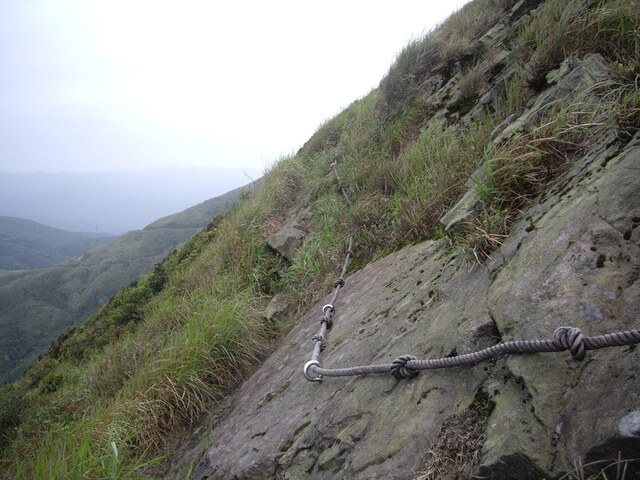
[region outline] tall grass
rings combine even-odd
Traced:
[[[544,75],[570,55],[582,55],[589,52],[600,53],[606,57],[624,64],[637,64],[640,57],[640,44],[638,28],[640,21],[640,6],[633,0],[612,0],[599,2],[595,8],[589,8],[589,3],[578,0],[548,0],[542,6],[539,13],[521,32],[518,43],[518,52],[521,58],[528,62],[529,82],[537,86],[542,85]]]

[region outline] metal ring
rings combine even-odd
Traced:
[[[317,366],[321,368],[321,365],[319,361],[315,360],[310,360],[304,365],[303,370],[303,374],[305,378],[309,381],[314,382],[320,382],[322,381],[322,377],[323,376],[319,375],[316,377],[312,377],[309,373],[309,368],[312,366]]]
[[[334,305],[330,304],[327,304],[322,307],[322,311],[323,315],[327,316],[327,309],[331,311],[331,313],[335,313],[335,309]]]

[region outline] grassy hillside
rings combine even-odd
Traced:
[[[0,216],[0,269],[11,270],[27,270],[51,267],[67,259],[80,255],[89,250],[104,244],[113,239],[113,235],[87,233],[83,232],[70,232],[50,227],[28,220],[17,218]]]
[[[0,272],[0,383],[16,379],[67,327],[80,324],[122,287],[137,279],[172,250],[201,229],[221,210],[229,207],[239,200],[244,189],[240,188],[192,207],[184,211],[156,221],[143,230],[129,232],[96,249],[49,269],[15,272]]]
[[[437,220],[459,199],[472,172],[484,163],[487,177],[477,186],[483,198],[480,218],[450,240],[461,261],[482,261],[506,233],[519,208],[550,185],[593,140],[610,128],[626,139],[640,128],[640,47],[637,42],[640,19],[637,2],[621,0],[608,2],[548,0],[527,14],[539,2],[525,2],[507,33],[502,22],[516,2],[508,0],[474,0],[427,36],[408,45],[377,88],[322,126],[296,155],[281,159],[267,175],[258,190],[185,244],[142,280],[119,293],[82,327],[61,337],[56,345],[16,383],[4,388],[0,397],[5,445],[4,462],[14,478],[145,478],[154,475],[153,467],[200,415],[238,383],[306,307],[329,291],[350,235],[355,235],[356,255],[352,270],[407,243],[445,235]],[[545,75],[571,56],[579,58],[590,51],[603,55],[614,73],[615,81],[595,88],[595,97],[577,96],[574,101],[546,110],[529,132],[491,143],[492,131],[513,113],[521,112],[529,99],[544,87]],[[285,264],[266,247],[266,241],[296,210],[307,208],[308,235],[295,260]],[[271,296],[280,292],[290,301],[289,315],[274,324],[261,315]],[[335,158],[354,205],[346,209],[329,167]],[[492,102],[480,102],[491,86]],[[501,88],[492,88],[501,77]]]

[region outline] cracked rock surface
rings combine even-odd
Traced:
[[[465,472],[491,479],[559,477],[578,457],[585,461],[636,457],[640,447],[640,372],[640,350],[626,347],[589,351],[585,362],[572,361],[568,352],[509,356],[474,366],[423,372],[408,381],[386,376],[327,378],[322,383],[310,383],[302,378],[302,367],[309,358],[322,307],[330,295],[305,315],[258,370],[235,393],[226,399],[195,441],[176,454],[168,478],[215,479],[331,479],[416,478],[424,471],[443,465],[444,450],[456,448],[450,437],[470,420],[484,432],[473,437],[474,450],[466,453]],[[423,359],[467,353],[502,341],[551,338],[555,328],[565,325],[579,327],[587,337],[639,327],[640,312],[640,134],[625,145],[612,136],[586,154],[554,188],[523,213],[508,240],[490,262],[470,268],[449,252],[446,240],[427,241],[392,254],[349,276],[340,296],[322,360],[327,368],[389,362],[406,353]]]

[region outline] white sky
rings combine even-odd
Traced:
[[[219,166],[263,169],[282,155],[295,152],[323,122],[378,85],[397,54],[411,38],[420,37],[469,0],[406,0],[395,2],[372,0],[277,1],[127,0],[0,0],[0,171],[102,171],[163,166]]]

